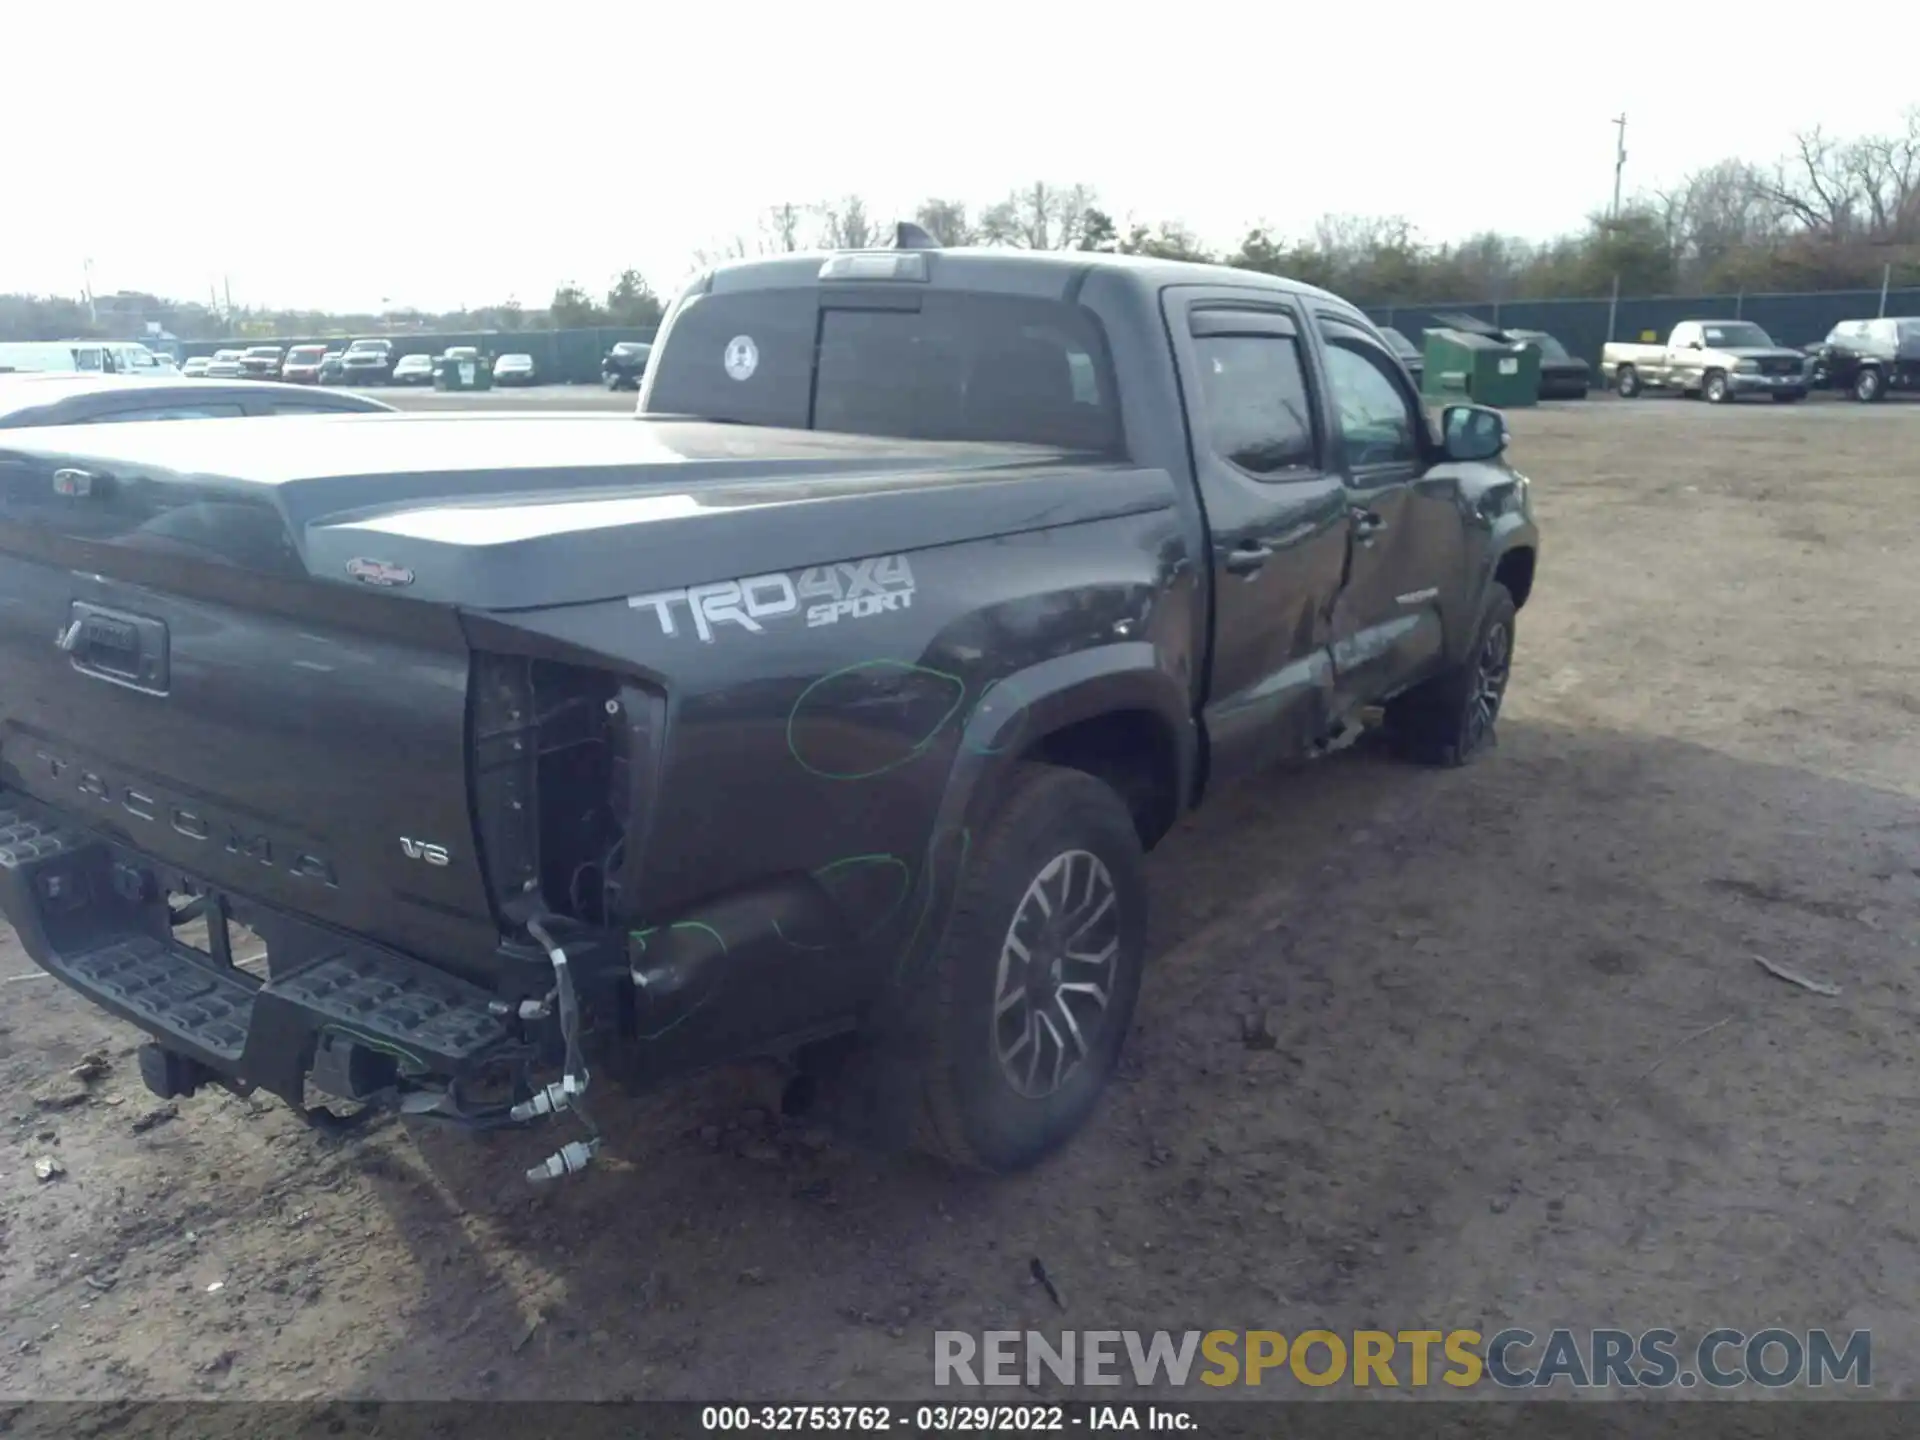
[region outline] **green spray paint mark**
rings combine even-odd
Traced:
[[[711,926],[702,921],[673,922],[664,928],[670,933],[685,930],[696,930],[706,933],[718,944],[723,954],[729,953],[729,948],[723,936]],[[658,934],[662,927],[655,926],[629,932],[630,941],[639,945],[643,953],[649,948],[648,937]]]
[[[714,985],[700,1000],[662,1027],[651,1032],[636,1032],[636,1038],[645,1041],[656,1040],[668,1034],[705,1008],[719,992],[719,985]],[[711,925],[698,921],[672,922],[663,928],[669,935],[682,931],[698,931],[710,936],[718,946],[723,957],[730,954],[730,948],[721,933]],[[649,950],[648,937],[658,934],[663,927],[655,926],[629,932],[629,939],[640,946],[643,955]]]
[[[703,932],[711,937],[718,944],[723,955],[730,953],[727,943],[722,935],[710,925],[695,920],[685,922],[677,922],[668,926],[669,933],[689,930]]]
[[[959,711],[965,699],[965,680],[950,673],[908,662],[882,658],[856,662],[821,676],[809,684],[795,700],[786,725],[786,736],[791,757],[806,771],[822,778],[845,781],[873,778],[910,763],[925,752]],[[952,702],[924,737],[903,754],[872,768],[854,771],[835,771],[816,765],[807,759],[794,732],[809,697],[822,687],[855,672],[885,668],[931,676],[952,686],[954,692]]]
[[[831,893],[828,877],[858,867],[888,866],[898,873],[898,888],[884,911],[855,933],[855,940],[860,943],[872,939],[888,925],[908,899],[912,882],[912,869],[899,857],[886,852],[842,857],[811,871],[812,878]],[[784,942],[794,949],[816,952],[832,949],[831,945],[809,943],[792,938],[785,933],[776,917],[772,923],[774,931]]]

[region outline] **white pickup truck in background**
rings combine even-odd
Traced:
[[[1809,387],[1804,353],[1777,345],[1758,324],[1739,320],[1687,320],[1676,325],[1665,344],[1610,342],[1602,348],[1602,381],[1624,398],[1633,398],[1648,390],[1666,390],[1699,396],[1711,403],[1721,403],[1750,394],[1768,394],[1781,403],[1803,400]]]

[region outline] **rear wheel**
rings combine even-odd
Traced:
[[[1145,951],[1146,892],[1141,845],[1128,809],[1112,787],[1082,772],[1035,765],[1017,771],[1008,799],[972,854],[956,895],[951,923],[934,960],[916,1142],[920,1147],[963,1167],[1003,1173],[1032,1165],[1065,1143],[1087,1120],[1118,1059],[1137,997]]]
[[[1863,367],[1856,375],[1853,386],[1853,393],[1856,400],[1863,403],[1874,403],[1882,399],[1885,391],[1884,377],[1876,367]]]
[[[1629,399],[1639,396],[1643,388],[1635,366],[1622,364],[1616,372],[1615,387],[1617,392],[1622,398]]]
[[[1472,645],[1462,663],[1388,703],[1385,715],[1390,733],[1404,755],[1424,763],[1446,766],[1463,765],[1495,741],[1495,728],[1510,675],[1514,643],[1516,607],[1508,588],[1495,581]]]

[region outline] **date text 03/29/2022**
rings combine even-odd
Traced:
[[[1200,1427],[1191,1410],[1148,1404],[1037,1404],[999,1405],[964,1404],[703,1406],[699,1420],[703,1432],[740,1434],[826,1432],[933,1434],[937,1433],[1005,1434],[1034,1432],[1109,1431],[1196,1432]]]

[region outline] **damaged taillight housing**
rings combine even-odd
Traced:
[[[611,672],[542,658],[482,651],[473,657],[469,749],[478,843],[496,909],[511,925],[544,910],[594,927],[620,923],[629,845],[643,816],[666,709],[657,690]]]

